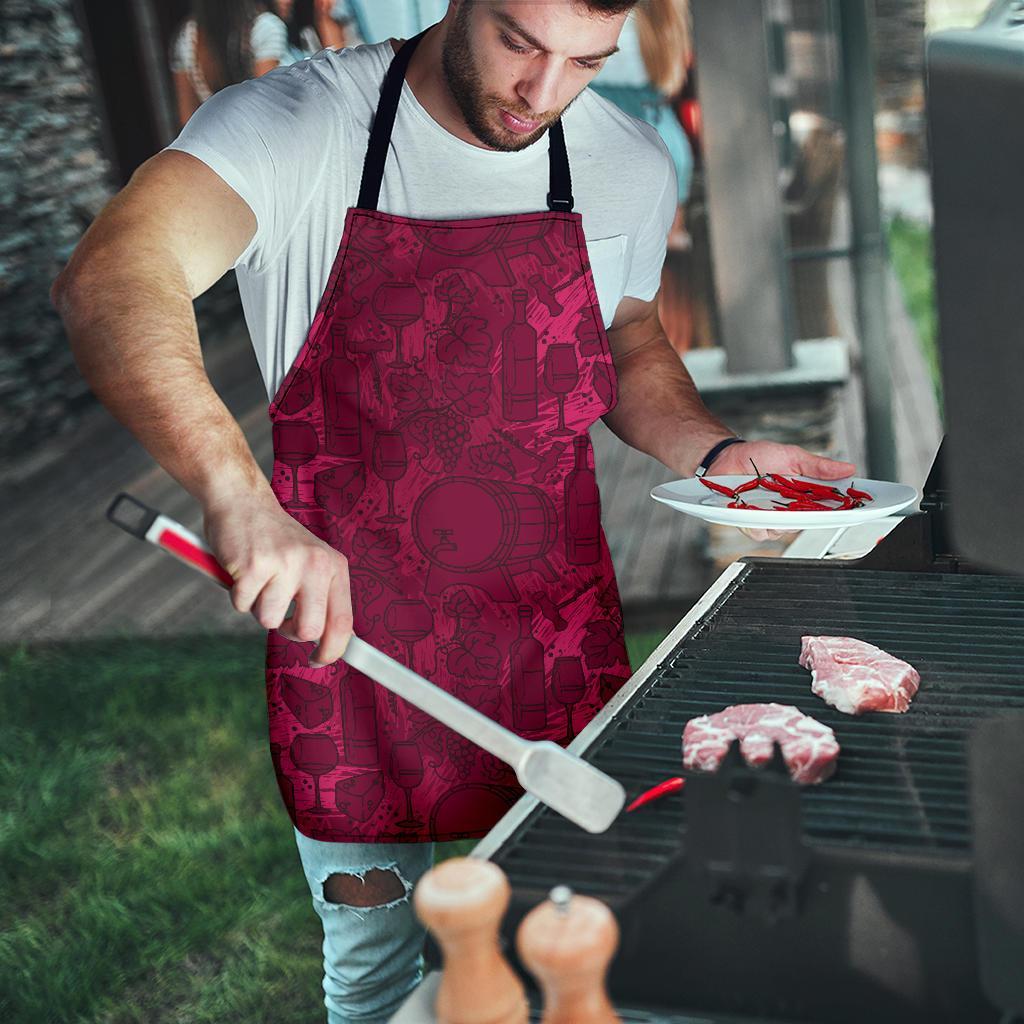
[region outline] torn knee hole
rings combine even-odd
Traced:
[[[323,883],[324,898],[327,902],[356,907],[371,907],[383,905],[396,901],[406,895],[406,888],[402,881],[394,871],[374,868],[366,872],[363,876],[347,874],[331,874]]]

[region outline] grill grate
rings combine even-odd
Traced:
[[[660,779],[680,773],[680,740],[685,721],[731,704],[772,701],[793,705],[834,729],[842,749],[835,777],[801,792],[803,824],[807,844],[964,860],[970,845],[965,742],[972,724],[988,716],[1024,709],[1024,580],[996,576],[885,572],[772,561],[748,563],[712,609],[656,669],[587,750],[587,759],[622,782],[631,798]],[[516,884],[542,889],[565,880],[596,896],[610,898],[637,890],[677,850],[685,822],[685,796],[678,793],[621,819],[605,835],[590,837],[550,811],[538,810],[492,856]],[[907,714],[852,717],[837,712],[811,693],[809,673],[797,664],[802,634],[847,635],[867,641],[913,664],[922,676],[921,688]]]

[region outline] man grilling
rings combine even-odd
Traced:
[[[387,1019],[419,979],[422,936],[406,898],[441,842],[484,835],[519,795],[511,770],[339,661],[352,631],[526,738],[568,741],[630,676],[615,576],[601,524],[588,429],[599,416],[627,443],[659,459],[678,476],[763,469],[836,480],[854,469],[791,446],[739,440],[707,411],[658,321],[658,287],[677,195],[672,160],[654,129],[585,89],[615,45],[632,3],[621,0],[450,0],[445,19],[414,38],[332,52],[223,91],[201,107],[173,144],[143,165],[94,222],[53,288],[79,365],[98,396],[203,507],[205,537],[234,579],[231,602],[268,629],[266,677],[270,739],[277,777],[324,934],[325,1000],[330,1023]],[[270,401],[275,463],[269,482],[204,372],[191,301],[232,267]]]

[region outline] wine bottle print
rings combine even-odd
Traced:
[[[321,389],[326,450],[331,454],[348,457],[359,455],[361,448],[360,419],[360,380],[358,367],[346,354],[347,326],[343,323],[335,323],[332,327],[333,354],[321,364]]]
[[[521,604],[518,608],[519,636],[510,646],[510,665],[513,717],[513,728],[518,733],[541,730],[547,725],[547,714],[543,648],[532,632],[532,607]]]
[[[567,559],[569,563],[579,565],[595,564],[600,559],[600,499],[595,473],[589,467],[588,451],[589,439],[579,436],[574,439],[575,461],[574,469],[566,476],[564,487],[565,530]]]
[[[375,683],[359,673],[350,672],[339,682],[343,744],[345,763],[352,766],[371,766],[378,763],[379,755]]]
[[[512,292],[513,308],[513,321],[504,330],[502,336],[502,374],[503,414],[506,420],[513,421],[535,420],[537,413],[537,333],[526,319],[526,303],[529,295],[525,290],[517,289]]]

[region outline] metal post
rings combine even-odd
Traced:
[[[847,142],[846,150],[850,200],[852,263],[857,319],[863,365],[868,473],[877,479],[897,480],[898,469],[893,414],[886,294],[886,247],[880,211],[874,120],[874,64],[871,37],[871,4],[865,0],[835,0],[841,58],[841,93]]]
[[[712,261],[727,368],[730,373],[771,372],[792,367],[793,323],[772,104],[770,63],[765,13],[762,0],[694,0],[693,11],[695,47],[699,57],[699,93],[702,110],[702,148],[705,162]]]

